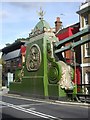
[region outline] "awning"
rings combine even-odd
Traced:
[[[21,54],[20,49],[13,51],[3,55],[2,58],[3,60],[7,60],[16,58],[20,56]]]

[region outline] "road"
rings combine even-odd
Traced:
[[[30,120],[30,118],[39,120],[39,119],[56,120],[66,120],[67,117],[68,119],[69,120],[73,118],[77,118],[81,120],[88,120],[89,108],[89,107],[84,105],[78,104],[70,104],[62,102],[61,103],[59,102],[49,100],[35,99],[28,98],[20,96],[10,95],[7,94],[7,95],[2,96],[2,100],[0,100],[0,109],[2,109],[2,120],[12,118],[16,120],[16,118],[21,119],[29,118]]]

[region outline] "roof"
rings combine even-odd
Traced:
[[[45,20],[41,19],[36,25],[34,29],[35,30],[39,29],[37,30],[43,30],[43,28],[45,28],[49,29],[50,27],[50,26]]]
[[[80,22],[79,22],[77,23],[76,23],[66,27],[67,28],[60,29],[57,31],[56,36],[61,33],[66,32],[68,28],[75,28],[80,26]]]
[[[81,14],[86,13],[90,11],[90,6],[88,7],[87,7],[76,12],[76,13]]]
[[[31,38],[38,35],[43,33],[44,32],[44,28],[48,29],[46,30],[50,29],[50,26],[45,20],[41,19],[40,20],[36,25],[32,31],[29,35],[30,39]]]
[[[84,4],[83,2],[81,6],[80,7],[80,8],[76,13],[80,14],[87,13],[90,11],[90,0],[87,0]]]
[[[2,49],[1,51],[5,53],[6,53],[19,49],[21,46],[22,45],[26,44],[25,43],[25,41],[16,40],[14,43],[10,44]]]
[[[20,49],[13,51],[3,55],[2,58],[4,60],[8,60],[16,58],[20,56],[21,54]]]

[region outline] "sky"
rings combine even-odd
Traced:
[[[52,2],[50,1],[46,2],[42,2],[37,0],[39,2],[36,2],[33,0],[35,2],[30,2],[29,0],[24,0],[26,1],[20,0],[22,1],[17,2],[17,0],[13,1],[9,0],[4,0],[0,2],[0,49],[1,49],[6,46],[4,45],[8,43],[12,44],[15,40],[17,40],[19,38],[26,38],[30,35],[29,34],[31,31],[39,21],[38,11],[39,12],[41,6],[44,11],[45,11],[44,20],[46,20],[53,29],[55,26],[56,17],[60,17],[61,20],[64,28],[72,24],[79,22],[79,15],[76,13],[79,9],[79,7],[84,0],[79,0],[74,1],[70,0],[56,1],[56,2],[52,0]]]

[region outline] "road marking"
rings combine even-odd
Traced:
[[[46,105],[46,103],[36,103],[34,104],[28,104],[20,105],[18,106],[24,107],[35,106],[42,105]]]
[[[39,102],[46,102],[46,101],[42,100],[38,100],[29,98],[28,100],[28,98],[24,98],[18,95],[16,96],[4,95],[2,96],[4,96],[12,98],[18,98],[19,99],[31,101],[37,102],[41,103]],[[48,102],[50,101],[47,101],[47,103]]]
[[[87,103],[76,103],[72,102],[58,101],[53,101],[47,100],[49,101],[41,100],[37,100],[29,98],[28,100],[28,98],[24,98],[19,95],[15,96],[10,96],[12,95],[7,96],[9,95],[4,95],[4,96],[12,98],[14,98],[18,99],[32,101],[37,102],[41,103],[39,102],[52,104],[58,105],[62,105],[71,106],[76,105],[74,106],[78,105],[76,106],[80,105],[78,106],[81,107],[88,108],[89,104]]]
[[[7,107],[8,106],[2,106],[1,104],[0,109]]]
[[[30,109],[23,108],[23,107],[12,104],[1,101],[0,102],[1,103],[3,104],[1,105],[6,105],[7,106],[15,109],[18,110],[31,114],[39,117],[45,118],[51,120],[63,120],[61,119],[56,117],[46,114],[40,112]]]
[[[36,108],[28,108],[31,110],[36,110]]]

